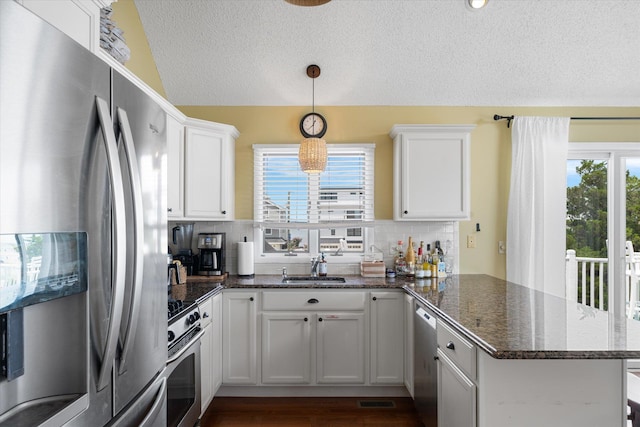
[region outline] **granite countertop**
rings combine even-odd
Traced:
[[[455,329],[493,357],[500,359],[619,359],[640,358],[640,322],[622,317],[615,317],[606,312],[485,275],[456,275],[442,279],[421,281],[404,278],[387,279],[346,276],[346,283],[325,285],[315,283],[295,285],[282,285],[280,275],[259,275],[250,279],[231,276],[224,280],[189,276],[186,286],[191,297],[195,300],[214,290],[251,288],[256,289],[402,289],[435,312],[438,318],[447,322]]]

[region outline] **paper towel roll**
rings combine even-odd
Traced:
[[[238,250],[237,254],[238,266],[238,276],[254,276],[254,246],[253,242],[238,242]]]

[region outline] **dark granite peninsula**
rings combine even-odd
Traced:
[[[404,287],[407,292],[434,310],[439,317],[447,322],[494,358],[507,359],[621,359],[640,358],[640,322],[622,317],[615,317],[608,312],[600,310],[486,275],[461,275],[442,279],[433,287],[418,286],[414,283]]]

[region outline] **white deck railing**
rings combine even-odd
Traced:
[[[569,248],[566,252],[566,275],[567,297],[576,299],[582,303],[602,310],[606,310],[605,301],[607,295],[607,289],[605,289],[605,278],[607,274],[606,268],[608,264],[607,258],[577,257],[575,250]],[[626,282],[625,287],[627,314],[629,318],[640,318],[640,296],[638,292],[638,281],[640,277],[640,252],[633,252],[632,242],[627,242]]]

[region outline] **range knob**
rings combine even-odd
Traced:
[[[198,313],[197,311],[193,313],[193,315],[195,318],[195,320],[199,320],[200,318],[200,316],[199,311]]]
[[[187,318],[186,321],[187,325],[193,325],[196,321],[198,319],[196,319],[194,314],[190,314]]]
[[[174,340],[175,338],[175,333],[172,331],[168,331],[168,341],[170,342]]]

